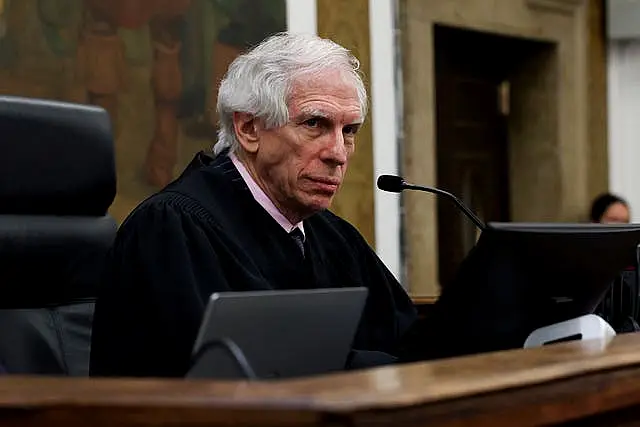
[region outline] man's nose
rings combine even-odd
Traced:
[[[341,165],[346,163],[348,159],[347,153],[347,149],[345,143],[344,135],[341,129],[328,136],[327,146],[323,153],[323,160],[333,163],[337,165]]]

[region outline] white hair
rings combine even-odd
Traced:
[[[295,81],[303,75],[312,75],[332,70],[341,71],[353,84],[359,100],[362,120],[367,116],[367,92],[360,73],[360,62],[349,50],[330,40],[307,34],[296,34],[283,32],[271,36],[252,49],[236,58],[231,64],[222,80],[218,91],[217,108],[219,120],[218,142],[214,145],[214,153],[218,155],[227,148],[235,152],[239,146],[233,123],[233,112],[244,112],[263,120],[268,129],[283,126],[289,122],[288,101]]]

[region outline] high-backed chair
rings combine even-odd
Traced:
[[[88,375],[91,325],[97,288],[106,253],[113,242],[117,226],[107,211],[115,197],[116,181],[113,139],[108,113],[98,107],[15,97],[0,97],[0,364],[10,373],[44,374],[80,376]]]

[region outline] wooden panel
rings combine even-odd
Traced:
[[[360,231],[371,245],[375,245],[374,226],[374,189],[373,150],[370,118],[369,116],[357,139],[356,153],[351,159],[346,179],[339,193],[334,202],[333,211],[349,221]],[[370,50],[368,0],[317,0],[317,6],[318,34],[336,41],[352,51],[360,61],[368,91],[370,91],[369,79],[370,73]]]
[[[599,194],[608,190],[608,185],[607,117],[607,47],[605,25],[605,0],[589,0],[588,22],[589,22],[588,76],[589,92],[589,142],[590,146],[589,161],[589,192],[592,199]],[[589,206],[585,206],[585,216],[588,215]]]
[[[403,84],[403,119],[402,174],[410,181],[425,185],[437,185],[435,126],[435,88],[433,24],[427,13],[445,3],[440,1],[426,3],[420,0],[400,0],[399,5]],[[403,195],[405,246],[407,284],[413,295],[434,297],[440,295],[437,246],[438,238],[437,207],[436,198],[415,192],[409,192]]]
[[[509,66],[518,59],[517,53],[527,48],[527,42],[488,34],[440,26],[435,26],[434,31],[435,61],[437,186],[458,196],[467,204],[485,221],[509,221],[509,164],[508,117],[500,108],[499,87],[507,78]],[[437,201],[438,229],[439,283],[444,288],[455,281],[461,262],[476,243],[480,230],[449,200],[438,196]]]
[[[554,78],[555,88],[542,87],[542,93],[552,103],[553,109],[543,110],[550,114],[540,116],[540,107],[545,101],[543,96],[537,99],[538,103],[523,103],[531,120],[523,121],[523,137],[517,140],[520,147],[536,147],[546,134],[551,134],[555,149],[543,153],[527,163],[524,155],[521,168],[518,162],[512,162],[511,168],[522,171],[519,177],[510,178],[516,189],[509,194],[513,205],[525,206],[529,216],[541,220],[576,220],[583,217],[592,191],[603,186],[606,173],[606,157],[604,153],[603,100],[597,101],[589,96],[588,78],[603,83],[602,74],[598,78],[595,69],[589,78],[588,35],[595,36],[592,27],[587,28],[587,1],[543,1],[531,2],[507,0],[484,1],[480,0],[399,0],[403,66],[404,118],[402,169],[408,180],[426,185],[435,185],[437,175],[435,126],[434,67],[433,25],[437,24],[557,44],[557,53],[542,77]],[[434,296],[439,295],[437,239],[438,224],[434,200],[419,194],[407,194],[404,199],[407,284],[414,295]],[[543,185],[537,185],[534,192],[528,178],[534,175],[543,179]],[[543,10],[530,8],[533,3],[552,6]],[[528,200],[523,205],[514,195]],[[549,203],[549,194],[559,194]]]
[[[437,301],[437,297],[427,296],[412,296],[412,300],[415,305],[426,305],[433,304]]]
[[[4,426],[29,426],[52,425],[78,426],[137,425],[227,426],[233,423],[242,426],[355,426],[360,425],[395,426],[536,426],[588,420],[590,425],[612,425],[612,419],[624,426],[640,418],[640,334],[625,334],[608,341],[594,340],[553,345],[535,349],[504,352],[296,380],[256,382],[160,380],[4,377],[0,379],[0,424]]]

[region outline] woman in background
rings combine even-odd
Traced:
[[[591,221],[594,223],[619,223],[624,224],[630,222],[630,210],[629,205],[626,200],[616,195],[609,193],[605,193],[596,198],[592,203],[591,212]]]
[[[640,312],[639,286],[636,265],[625,269],[615,280],[595,312],[606,320],[614,329],[617,333],[636,332],[640,330],[638,323]],[[596,198],[592,203],[591,210],[591,219],[592,223],[613,224],[626,224],[630,222],[630,210],[628,202],[619,196],[609,193],[605,193]]]

